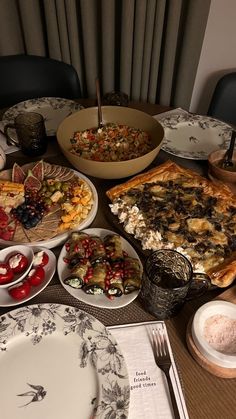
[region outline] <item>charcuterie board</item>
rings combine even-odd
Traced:
[[[225,368],[217,365],[211,362],[203,356],[203,354],[199,351],[194,342],[191,331],[192,325],[193,317],[191,317],[188,324],[186,332],[186,340],[189,351],[197,363],[203,368],[212,374],[218,377],[223,378],[236,378],[236,368]],[[215,298],[218,300],[222,300],[230,302],[236,304],[236,284],[234,286],[228,289],[219,296]]]

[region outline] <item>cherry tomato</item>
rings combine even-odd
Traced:
[[[8,291],[11,297],[16,300],[21,300],[27,297],[30,293],[31,286],[30,285],[27,281],[23,281],[11,287],[9,287]]]
[[[21,253],[19,252],[12,255],[8,258],[7,262],[12,270],[14,274],[16,274],[23,273],[26,269],[28,266],[28,259]]]
[[[37,286],[41,284],[43,281],[45,277],[45,272],[43,268],[44,267],[38,266],[37,267],[32,269],[27,276],[27,278],[26,278],[29,284],[33,286]]]
[[[0,263],[0,285],[5,284],[11,282],[14,276],[13,270],[10,267],[7,263]]]
[[[43,267],[44,266],[48,264],[49,258],[48,254],[44,251],[38,251],[40,252],[36,252],[34,255],[33,265],[34,267],[39,266]]]

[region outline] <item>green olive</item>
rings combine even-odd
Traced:
[[[54,183],[52,186],[51,184],[48,188],[50,192],[55,192],[56,189]]]
[[[61,190],[65,192],[69,190],[70,186],[71,185],[66,182],[64,182],[63,184],[62,182],[61,189]]]
[[[46,196],[44,197],[51,197],[52,193],[53,192],[51,192],[48,190],[47,190],[44,195]]]
[[[62,185],[63,184],[59,181],[56,181],[54,185],[54,186],[56,190],[60,190]]]
[[[50,198],[46,198],[44,201],[45,205],[50,206],[52,205],[52,202]]]

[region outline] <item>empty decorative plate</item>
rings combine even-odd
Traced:
[[[22,419],[42,418],[59,419],[85,419],[128,418],[128,414],[130,395],[129,380],[124,358],[115,339],[105,326],[92,316],[77,308],[53,303],[26,306],[19,308],[0,317],[0,358],[1,380],[4,385],[4,391],[0,392],[1,417],[5,419],[17,418]]]
[[[19,113],[26,112],[35,112],[39,113],[44,116],[45,125],[47,136],[52,136],[56,135],[57,128],[63,119],[75,112],[83,108],[81,104],[77,103],[73,100],[66,99],[62,98],[50,97],[44,97],[40,98],[32,99],[22,102],[18,103],[9,109],[4,113],[2,121],[4,124],[9,123],[13,123],[15,118]]]
[[[193,115],[188,113],[186,114],[176,114],[159,120],[165,131],[165,137],[162,144],[162,150],[174,155],[188,159],[201,160],[207,160],[209,154],[213,151],[220,148],[225,149],[230,141],[232,128],[228,124],[210,117],[199,115]]]

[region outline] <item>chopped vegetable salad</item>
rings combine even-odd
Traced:
[[[151,151],[154,147],[151,142],[150,135],[146,132],[138,128],[130,127],[126,125],[113,123],[109,123],[99,128],[92,128],[82,131],[75,132],[73,138],[70,140],[72,145],[71,152],[85,159],[106,162],[119,161],[123,161],[137,158]]]

